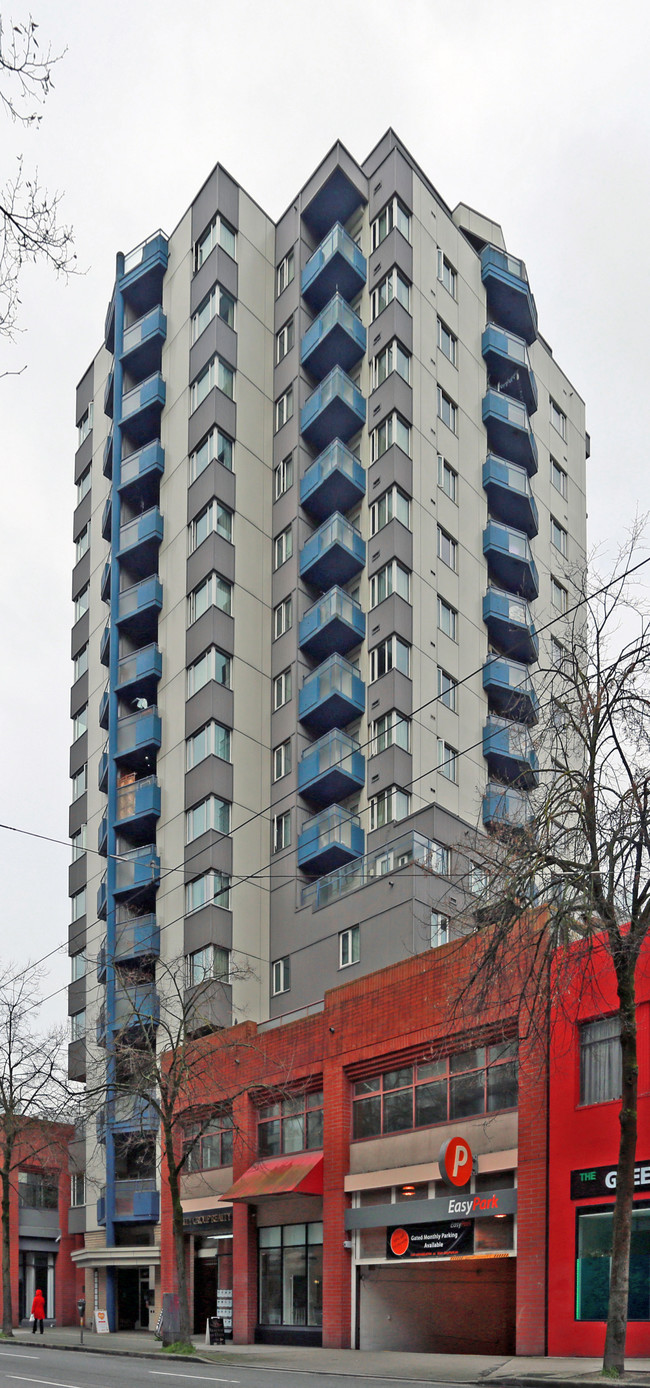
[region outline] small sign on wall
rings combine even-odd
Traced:
[[[97,1334],[110,1333],[110,1329],[108,1321],[107,1313],[105,1309],[96,1309],[94,1313],[95,1317],[95,1329]]]

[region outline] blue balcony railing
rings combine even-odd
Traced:
[[[486,291],[490,315],[498,323],[522,337],[529,345],[537,337],[537,312],[533,295],[530,290],[524,262],[494,246],[488,244],[481,253],[481,275]]]
[[[110,495],[106,500],[102,511],[101,528],[102,537],[109,542],[111,538],[112,514],[112,499]]]
[[[113,1187],[114,1197],[114,1220],[119,1223],[140,1222],[157,1222],[159,1217],[160,1200],[155,1178],[134,1180],[116,1180]]]
[[[335,439],[307,468],[300,485],[300,500],[302,507],[317,519],[322,520],[336,511],[345,513],[361,501],[366,491],[366,478],[364,469],[360,461],[339,439]]]
[[[538,721],[539,702],[527,667],[516,661],[497,656],[490,656],[483,668],[483,686],[487,693],[491,706],[491,710],[525,724],[532,725]]]
[[[116,984],[115,990],[113,1030],[121,1031],[154,1027],[158,1025],[160,1014],[160,1004],[158,992],[151,982],[129,985]]]
[[[102,470],[105,477],[112,478],[113,458],[113,425],[112,421],[104,444],[102,462]]]
[[[114,410],[114,367],[111,365],[105,385],[104,394],[104,412],[112,421]]]
[[[319,805],[326,806],[341,800],[363,787],[365,779],[365,759],[360,750],[358,741],[336,728],[305,749],[302,754],[298,769],[298,788],[300,793]]]
[[[151,644],[120,658],[118,665],[118,689],[122,696],[153,698],[162,673],[162,652],[156,644]]]
[[[366,261],[359,248],[340,223],[336,223],[331,229],[303,268],[301,284],[302,294],[313,310],[320,310],[337,290],[347,301],[355,298],[361,291],[366,281],[367,271]]]
[[[345,443],[364,426],[366,416],[366,403],[363,396],[343,370],[337,365],[308,398],[301,412],[301,433],[314,446],[322,450],[337,437]]]
[[[121,590],[118,599],[117,625],[122,633],[137,642],[148,642],[156,635],[158,615],[162,607],[163,597],[162,585],[157,576],[152,575],[137,583]]]
[[[360,319],[340,293],[336,293],[312,323],[302,338],[301,349],[301,364],[319,381],[337,365],[347,372],[361,359],[366,349],[366,330]]]
[[[489,454],[483,466],[483,486],[487,495],[491,514],[495,519],[524,532],[531,538],[538,534],[539,524],[538,511],[532,492],[529,476],[525,468],[500,458],[493,454]]]
[[[306,611],[299,625],[299,647],[313,657],[321,660],[336,652],[344,654],[364,640],[366,629],[366,617],[359,603],[339,587],[334,586]]]
[[[118,906],[116,914],[114,953],[114,962],[124,964],[146,958],[157,958],[160,953],[160,932],[154,913],[134,916],[127,913],[127,908]]]
[[[112,568],[111,561],[107,560],[102,571],[102,576],[100,586],[100,594],[102,601],[109,603],[110,601]]]
[[[327,659],[305,679],[299,693],[299,718],[301,722],[315,732],[321,734],[336,728],[342,728],[365,711],[365,685],[355,667],[337,653]]]
[[[97,893],[97,914],[100,919],[106,919],[107,909],[107,885],[106,872],[103,873]]]
[[[117,787],[116,800],[116,826],[120,832],[136,831],[141,838],[148,838],[155,833],[155,826],[161,811],[161,792],[159,780],[153,775],[131,783]]]
[[[115,895],[143,894],[157,889],[160,881],[160,859],[157,853],[155,844],[150,843],[120,854],[115,864]]]
[[[121,405],[121,418],[122,428],[132,442],[140,446],[153,441],[160,436],[160,414],[165,404],[166,394],[165,383],[160,371],[155,372],[123,395]]]
[[[486,828],[523,829],[532,820],[533,814],[529,796],[525,792],[496,783],[489,783],[483,799],[483,822]]]
[[[124,494],[129,494],[131,489],[138,489],[148,481],[154,486],[164,470],[164,450],[159,440],[156,439],[123,458],[120,465],[120,474],[119,491]]]
[[[107,1117],[113,1129],[119,1132],[155,1132],[159,1125],[159,1116],[152,1102],[143,1095],[132,1095],[124,1093],[115,1096],[108,1106],[109,1111]],[[153,1023],[158,1024],[156,1018]]]
[[[487,761],[490,774],[507,783],[514,783],[520,789],[531,789],[538,783],[538,758],[533,746],[531,735],[527,726],[495,715],[489,715],[483,731],[483,754]]]
[[[298,838],[298,866],[303,870],[314,874],[327,873],[362,855],[364,850],[364,833],[357,816],[351,816],[341,805],[333,805],[317,815],[304,821],[302,832]]]
[[[110,660],[110,637],[111,633],[110,622],[108,620],[102,632],[100,640],[100,662],[107,667]]]
[[[501,587],[523,596],[528,600],[534,600],[539,594],[539,583],[537,569],[533,559],[527,534],[494,521],[489,521],[483,533],[483,550],[486,557],[490,573]]]
[[[101,792],[105,792],[107,788],[107,784],[109,763],[109,758],[108,743],[107,741],[100,755],[98,766],[98,788]]]
[[[166,236],[162,231],[158,231],[124,256],[122,273],[119,278],[120,290],[131,307],[138,315],[143,315],[161,300],[163,279],[168,263],[168,245]]]
[[[147,313],[134,322],[124,330],[121,357],[125,367],[132,377],[146,377],[153,373],[160,365],[161,353],[167,330],[167,321],[160,305],[156,305]]]
[[[353,578],[365,565],[366,546],[361,536],[348,519],[336,513],[321,525],[303,546],[300,556],[300,574],[303,579],[319,589],[326,590],[335,585],[343,586]]]
[[[151,762],[161,745],[162,725],[156,706],[152,706],[121,717],[117,721],[116,757],[122,764],[137,769]]]
[[[301,890],[301,906],[311,905],[314,910],[327,906],[356,890],[367,887],[377,880],[406,868],[413,875],[413,865],[419,865],[427,872],[439,872],[438,861],[439,847],[420,834],[412,831],[366,854],[361,858],[305,887]]]
[[[164,528],[163,518],[158,505],[152,507],[121,526],[119,534],[119,557],[127,559],[130,567],[139,568],[146,564],[151,564],[162,541]]]
[[[519,399],[524,403],[529,415],[533,414],[538,408],[538,391],[525,340],[521,337],[493,323],[488,323],[482,335],[482,353],[487,365],[491,383],[497,385],[505,393]]]
[[[107,687],[101,694],[99,706],[99,714],[98,718],[99,724],[106,731],[108,728],[110,701],[110,694]]]
[[[97,846],[99,854],[106,857],[107,853],[108,827],[108,815],[106,810],[100,820],[97,833]]]
[[[531,476],[538,470],[538,453],[536,441],[532,432],[526,407],[520,402],[503,393],[489,388],[482,402],[482,416],[487,432],[489,448],[505,459],[519,464],[524,467]]]
[[[508,656],[519,662],[529,664],[537,661],[539,653],[539,643],[528,605],[524,599],[501,589],[489,588],[483,599],[483,619],[487,627],[491,641]]]

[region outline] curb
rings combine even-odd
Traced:
[[[64,1344],[47,1342],[38,1340],[39,1347],[58,1351],[75,1352],[153,1360],[158,1360],[162,1358],[163,1351],[152,1352],[105,1347],[101,1347],[83,1344]],[[199,1354],[195,1355],[165,1354],[165,1361],[208,1364],[214,1361],[202,1359]],[[22,1345],[26,1350],[30,1350],[32,1346],[29,1342],[14,1339],[13,1344]]]

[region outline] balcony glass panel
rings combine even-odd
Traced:
[[[539,583],[537,569],[532,556],[528,539],[524,533],[490,520],[483,534],[483,548],[490,572],[500,586],[522,596],[528,600],[534,600],[539,594]]]
[[[365,563],[366,546],[360,534],[348,520],[336,512],[332,517],[325,521],[303,546],[300,557],[300,573],[305,580],[317,587],[328,590],[334,584],[343,585],[359,573]]]
[[[160,364],[162,345],[166,337],[166,317],[160,306],[156,305],[146,314],[141,317],[123,331],[122,360],[127,362],[129,372],[131,376],[150,376]]]
[[[301,412],[301,431],[304,437],[316,447],[323,449],[337,437],[346,442],[363,427],[366,417],[366,403],[363,396],[343,370],[336,366],[309,397]]]
[[[314,377],[320,379],[337,365],[348,371],[360,360],[366,350],[366,331],[361,321],[340,293],[336,293],[304,334],[301,345],[301,362]]]
[[[363,786],[365,778],[365,759],[356,740],[337,729],[303,750],[298,770],[298,786],[300,793],[319,804],[328,805],[345,798]]]
[[[156,852],[155,844],[147,844],[120,854],[115,866],[115,892],[127,892],[148,888],[157,889],[160,878],[160,860]]]
[[[538,659],[539,643],[528,604],[524,599],[497,588],[490,588],[483,598],[483,618],[492,641],[503,650],[504,654],[516,660],[529,664]]]
[[[484,331],[482,338],[482,353],[487,365],[492,384],[496,385],[507,394],[523,402],[529,414],[535,413],[538,406],[538,395],[536,381],[531,365],[526,343],[523,338],[506,330],[490,322]]]
[[[490,772],[504,782],[515,783],[519,789],[531,789],[538,781],[538,760],[528,727],[512,720],[489,714],[483,733],[483,750]]]
[[[307,468],[300,485],[300,504],[319,521],[336,512],[347,512],[362,499],[366,491],[366,481],[365,472],[359,459],[339,439],[335,439]]]
[[[156,776],[148,776],[136,781],[117,787],[116,800],[116,822],[120,828],[137,827],[141,832],[141,836],[147,836],[154,831],[155,822],[159,818],[161,809],[161,794],[160,785]]]
[[[153,482],[164,472],[164,450],[159,440],[157,439],[123,458],[120,465],[120,480],[119,489],[123,492],[139,483],[147,477]]]
[[[151,644],[119,659],[118,667],[118,686],[123,694],[129,693],[133,696],[151,697],[162,674],[162,652],[156,644]]]
[[[162,607],[163,596],[162,585],[156,576],[151,576],[119,592],[117,622],[122,633],[127,633],[135,641],[142,641],[156,634],[158,615]]]
[[[302,831],[298,838],[298,865],[304,870],[312,872],[328,872],[363,853],[364,833],[357,816],[351,816],[339,805],[332,806],[304,822]]]
[[[159,230],[127,254],[124,258],[124,267],[119,280],[119,287],[134,313],[141,316],[161,301],[163,279],[168,261],[168,243],[164,232]]]
[[[125,763],[136,768],[149,758],[153,756],[161,744],[162,726],[156,707],[153,706],[119,718],[117,724],[116,757]]]
[[[531,538],[537,534],[539,527],[537,507],[533,496],[528,473],[525,468],[500,458],[493,454],[489,454],[483,466],[483,486],[487,494],[491,515],[499,521],[523,531]]]
[[[532,475],[538,471],[538,451],[526,408],[521,402],[495,389],[488,389],[482,404],[482,416],[487,432],[489,449],[505,459],[521,465]]]
[[[116,1180],[114,1184],[114,1218],[117,1222],[126,1221],[157,1222],[159,1214],[159,1196],[154,1178],[135,1180]]]
[[[538,699],[527,666],[512,660],[494,656],[489,658],[483,669],[483,685],[487,692],[494,711],[529,725],[537,722],[539,707]]]
[[[157,1024],[159,1017],[159,999],[156,987],[148,982],[125,987],[118,984],[115,990],[114,1023],[115,1029],[121,1029],[127,1026],[143,1027]]]
[[[532,818],[532,809],[528,795],[524,792],[496,783],[489,783],[483,801],[483,822],[486,827],[503,828],[524,828]]]
[[[123,395],[121,405],[122,412],[121,421],[123,430],[131,441],[137,445],[153,442],[160,435],[160,414],[166,400],[166,387],[160,371],[156,371],[145,380]]]
[[[530,290],[524,262],[495,246],[487,245],[481,253],[481,273],[487,296],[490,315],[499,324],[524,338],[528,344],[532,343],[537,335],[537,312],[533,295]]]
[[[130,915],[125,907],[118,906],[116,913],[114,956],[116,963],[148,957],[158,957],[160,950],[160,932],[156,922],[156,916],[152,913],[136,916]]]
[[[365,639],[366,617],[360,605],[338,586],[334,586],[310,608],[305,612],[299,626],[299,646],[313,656],[322,659],[336,652],[344,654]]]
[[[344,726],[365,710],[365,686],[354,666],[336,653],[323,662],[313,673],[306,677],[299,694],[299,718],[306,725],[321,733]]]
[[[437,871],[437,846],[419,833],[410,832],[382,847],[374,850],[343,868],[320,878],[319,882],[303,887],[301,894],[301,905],[311,905],[314,910],[327,906],[352,892],[369,885],[378,879],[418,864],[427,871]]]
[[[338,221],[331,229],[308,261],[302,273],[301,287],[303,296],[313,309],[317,310],[323,307],[337,289],[347,300],[353,299],[361,290],[366,281],[367,271],[366,261],[359,248]]]

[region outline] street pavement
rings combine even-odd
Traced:
[[[0,1388],[114,1388],[181,1388],[183,1378],[189,1384],[232,1384],[250,1388],[315,1388],[314,1377],[323,1380],[323,1388],[359,1388],[359,1378],[367,1384],[389,1382],[398,1387],[409,1384],[504,1384],[504,1388],[573,1385],[579,1388],[602,1381],[600,1359],[518,1358],[495,1356],[426,1354],[403,1352],[337,1350],[261,1345],[209,1347],[196,1337],[196,1358],[182,1359],[164,1354],[160,1342],[148,1334],[126,1333],[99,1336],[84,1330],[84,1348],[80,1347],[78,1330],[54,1328],[35,1338],[30,1331],[15,1331],[13,1340],[0,1342]],[[650,1358],[629,1360],[625,1368],[635,1388],[650,1388]]]

